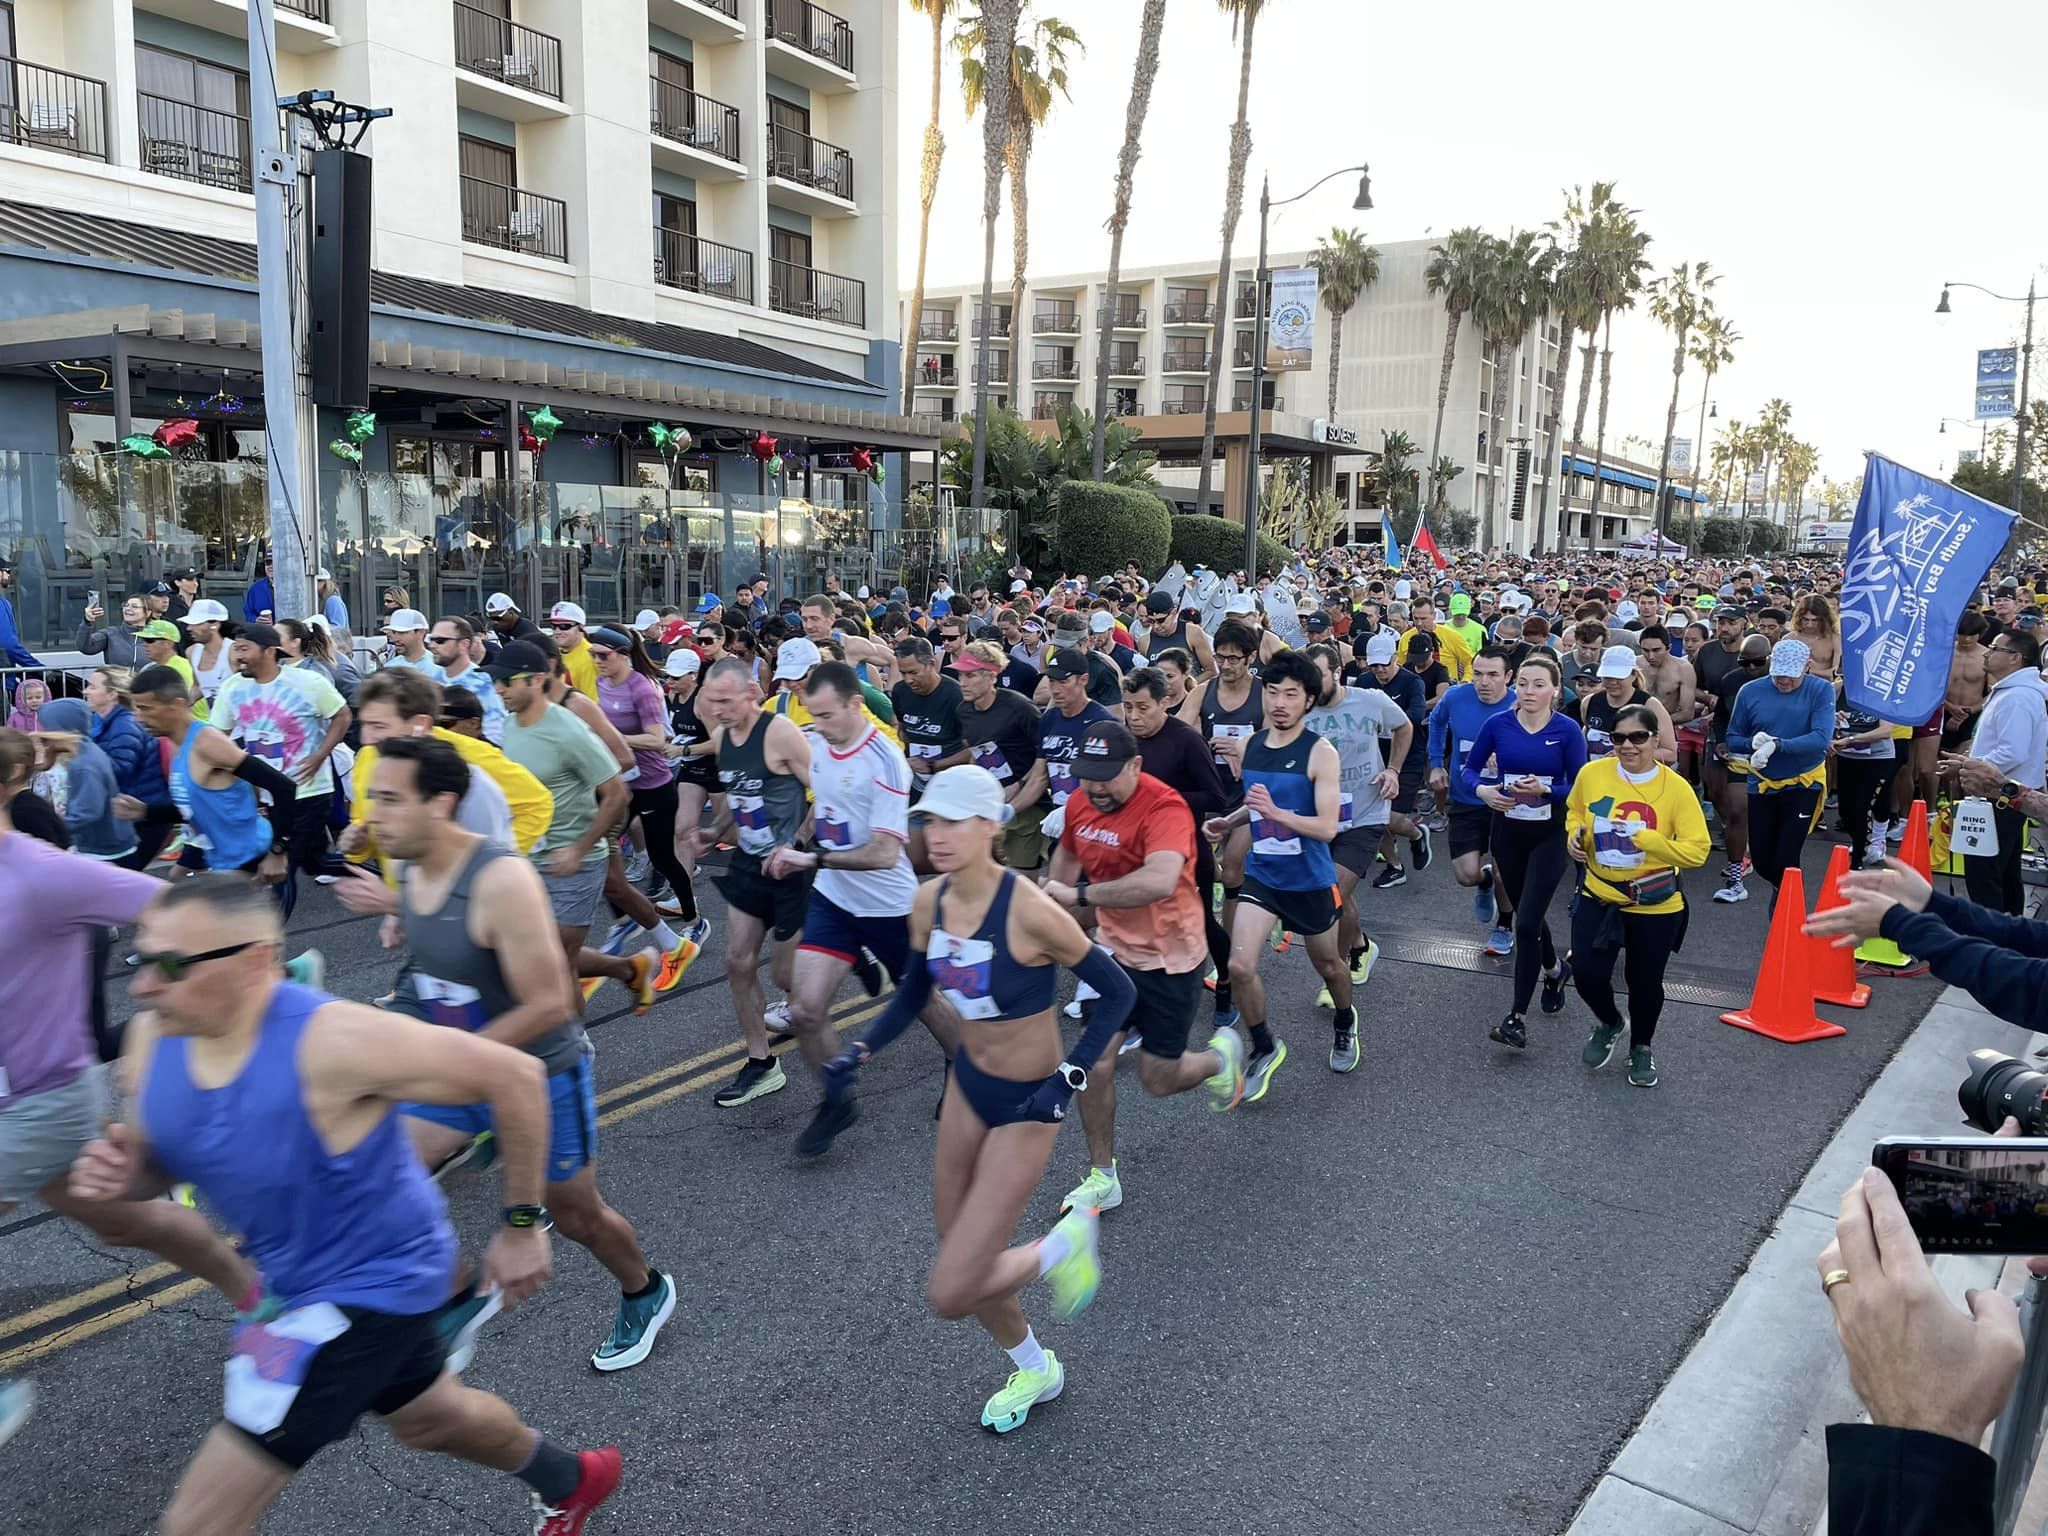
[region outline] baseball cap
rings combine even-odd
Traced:
[[[1236,616],[1254,614],[1257,610],[1256,601],[1248,594],[1241,593],[1230,598],[1227,602],[1224,610],[1227,615]]]
[[[694,611],[700,616],[723,606],[721,598],[714,592],[705,592],[701,597]]]
[[[386,618],[382,628],[387,632],[400,632],[423,631],[429,628],[428,622],[423,614],[416,609],[404,608],[395,611]]]
[[[971,763],[946,768],[931,778],[920,800],[910,813],[913,818],[935,818],[952,822],[974,819],[988,820],[1000,825],[1009,822],[1013,809],[1005,803],[1000,784],[988,770]]]
[[[1013,595],[1024,593],[1029,590],[1026,582],[1019,578],[1012,581],[1008,590]]]
[[[777,651],[776,667],[773,673],[773,680],[799,680],[821,664],[823,658],[818,646],[807,638],[796,637],[783,641]]]
[[[587,631],[587,638],[594,644],[599,645],[611,650],[631,652],[632,639],[623,631],[611,626],[596,626]]]
[[[856,596],[859,601],[865,602],[870,600],[870,589],[868,585],[863,584],[858,587]]]
[[[15,563],[10,559],[0,555],[0,570],[12,570],[16,569]]]
[[[909,593],[906,587],[899,585],[891,588],[888,595],[890,601],[900,603],[907,603],[909,599]]]
[[[518,611],[517,605],[508,593],[502,592],[493,592],[487,599],[485,605],[485,613],[494,616]]]
[[[1172,596],[1164,591],[1154,590],[1145,597],[1144,602],[1145,611],[1152,614],[1169,615],[1175,611],[1175,602]]]
[[[1413,592],[1413,582],[1407,579],[1398,579],[1394,585],[1394,594],[1397,600],[1408,600],[1412,598]]]
[[[1090,671],[1085,655],[1077,649],[1056,649],[1048,659],[1044,671],[1046,676],[1055,680],[1069,680],[1088,676]]]
[[[1108,634],[1117,627],[1115,615],[1107,611],[1098,611],[1091,616],[1089,627],[1093,634]]]
[[[331,572],[324,566],[316,570],[314,579],[317,581],[332,581]]]
[[[1375,634],[1366,642],[1365,659],[1369,665],[1382,665],[1394,663],[1399,643],[1391,633],[1384,630]]]
[[[270,625],[261,623],[250,623],[242,627],[237,638],[254,644],[263,649],[277,649],[281,644],[277,629]]]
[[[558,622],[570,623],[580,627],[588,625],[586,611],[577,603],[562,601],[554,604],[549,613],[550,624]]]
[[[974,655],[970,647],[948,663],[957,671],[988,672],[998,673],[1003,670],[1002,666],[992,663],[981,657]]]
[[[1806,673],[1811,656],[1811,648],[1801,641],[1788,637],[1777,642],[1771,653],[1769,675],[1774,678],[1783,677],[1799,677]]]
[[[1076,775],[1085,780],[1100,782],[1115,778],[1127,764],[1141,755],[1136,740],[1125,726],[1114,721],[1101,721],[1090,727],[1084,734],[1074,763]]]
[[[160,580],[145,588],[145,595],[152,597],[169,597],[173,595],[173,589],[168,582]]]
[[[1712,598],[1702,597],[1702,606],[1711,608],[1717,620],[1725,618],[1740,621],[1747,619],[1747,612],[1743,605],[1733,602],[1717,602]]]
[[[181,639],[179,631],[175,625],[166,620],[158,619],[144,624],[137,633],[139,638],[146,640],[157,639],[167,639],[175,642]]]
[[[669,655],[664,664],[664,671],[668,677],[677,679],[698,674],[701,668],[701,659],[696,651],[683,646]]]
[[[506,645],[500,652],[497,660],[486,665],[483,670],[496,681],[504,682],[521,675],[548,675],[551,670],[550,658],[538,647],[524,640]]]
[[[661,623],[661,617],[655,610],[648,608],[643,608],[635,616],[632,627],[637,630],[643,630]]]
[[[1637,620],[1640,616],[1640,607],[1634,600],[1624,599],[1619,602],[1616,612],[1618,620],[1624,624]]]
[[[1473,604],[1471,596],[1462,592],[1452,595],[1449,604],[1449,612],[1453,617],[1467,615],[1472,611]]]
[[[1049,638],[1051,646],[1057,651],[1081,644],[1085,637],[1084,632],[1075,629],[1056,627],[1051,630]]]
[[[1602,651],[1597,674],[1602,679],[1630,677],[1636,670],[1635,654],[1627,645],[1611,645]]]
[[[228,620],[227,608],[215,599],[201,598],[192,603],[186,615],[187,624],[209,622],[222,623]]]
[[[311,627],[331,634],[331,625],[324,615],[316,613],[307,616],[305,622]]]
[[[1305,632],[1315,634],[1328,632],[1331,627],[1331,621],[1328,615],[1318,610],[1310,612],[1302,621],[1302,626]]]

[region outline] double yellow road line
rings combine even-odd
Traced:
[[[207,1282],[188,1276],[169,1263],[157,1262],[140,1270],[121,1275],[0,1322],[0,1378],[36,1361],[207,1291]],[[727,1079],[746,1047],[736,1040],[600,1093],[599,1127],[620,1122]],[[834,1026],[842,1031],[878,1015],[887,1002],[855,998],[834,1007]],[[778,1056],[794,1048],[792,1041],[777,1048]]]

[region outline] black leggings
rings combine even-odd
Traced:
[[[161,851],[180,824],[175,820],[136,823],[137,848],[117,862],[119,867],[133,871],[145,871]]]
[[[1750,854],[1756,872],[1775,889],[1780,886],[1785,871],[1798,865],[1816,805],[1824,791],[1824,785],[1817,783],[1766,793],[1750,792],[1747,799]]]
[[[1836,761],[1839,817],[1842,829],[1849,839],[1852,862],[1861,862],[1875,815],[1884,815],[1888,820],[1889,790],[1898,766],[1893,758],[1876,759],[1838,756]]]
[[[1218,880],[1214,852],[1207,838],[1200,835],[1198,828],[1196,840],[1195,879],[1204,917],[1206,943],[1215,968],[1219,992],[1229,986],[1228,968],[1231,945],[1230,935],[1217,919],[1212,902],[1213,887]]]
[[[1665,1000],[1663,981],[1668,960],[1682,940],[1687,917],[1684,909],[1663,915],[1623,911],[1580,890],[1573,905],[1571,950],[1575,988],[1600,1023],[1617,1030],[1623,1022],[1616,1007],[1613,979],[1617,956],[1625,952],[1625,978],[1628,990],[1630,1044],[1632,1049],[1650,1046]]]
[[[1513,929],[1516,937],[1513,1013],[1525,1015],[1536,990],[1539,968],[1556,969],[1557,957],[1546,915],[1550,904],[1570,865],[1561,810],[1553,805],[1551,819],[1541,822],[1514,820],[1499,812],[1493,815],[1490,842],[1493,860],[1502,888],[1514,910]]]
[[[632,787],[631,813],[640,820],[647,854],[653,866],[670,884],[680,909],[682,922],[695,922],[699,915],[691,879],[677,855],[675,848],[679,793],[675,779],[655,788]]]

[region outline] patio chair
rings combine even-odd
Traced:
[[[515,53],[505,53],[501,61],[501,77],[506,83],[520,85],[531,88],[537,73],[536,62],[529,57]]]
[[[64,102],[32,101],[28,105],[22,133],[27,143],[77,149],[76,112],[72,105]]]

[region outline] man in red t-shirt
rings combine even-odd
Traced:
[[[1124,724],[1104,720],[1085,731],[1073,765],[1082,788],[1065,805],[1065,822],[1044,889],[1053,900],[1077,914],[1095,913],[1098,938],[1128,974],[1138,994],[1125,1028],[1112,1039],[1100,1062],[1088,1064],[1089,1084],[1078,1099],[1092,1164],[1087,1178],[1066,1196],[1064,1207],[1116,1208],[1123,1200],[1114,1154],[1115,1062],[1126,1033],[1138,1032],[1140,1083],[1155,1096],[1178,1094],[1206,1082],[1215,1109],[1232,1110],[1243,1096],[1244,1042],[1234,1027],[1217,1028],[1204,1051],[1187,1052],[1188,1036],[1199,1005],[1208,958],[1202,899],[1194,882],[1195,823],[1183,798],[1142,770],[1138,743]]]

